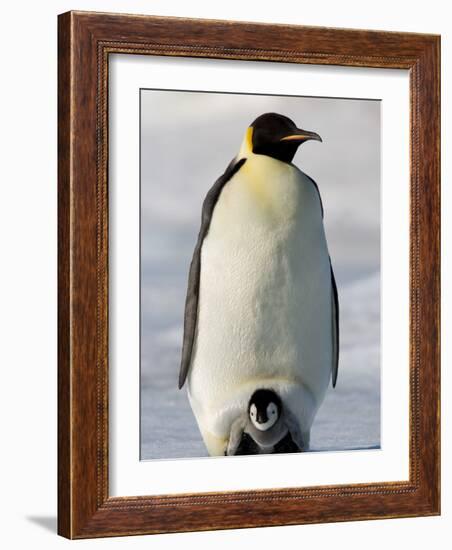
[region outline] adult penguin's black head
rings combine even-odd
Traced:
[[[288,163],[292,161],[299,146],[306,141],[313,140],[322,141],[321,137],[316,133],[298,128],[292,120],[285,116],[275,113],[265,113],[254,120],[250,127],[252,133],[251,138],[252,153],[266,155]]]

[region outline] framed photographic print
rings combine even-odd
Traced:
[[[59,534],[78,538],[431,515],[440,511],[439,383],[439,36],[429,35],[80,12],[59,15],[59,395]]]

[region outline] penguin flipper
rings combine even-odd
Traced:
[[[338,294],[337,287],[333,270],[330,259],[331,282],[332,288],[332,331],[333,353],[332,378],[332,385],[335,389],[338,374],[339,358],[339,309]]]
[[[247,160],[243,158],[239,160],[233,159],[222,176],[220,176],[208,192],[203,203],[201,220],[201,224],[189,271],[188,285],[185,305],[184,326],[184,331],[181,362],[179,376],[179,390],[184,385],[190,366],[195,337],[197,321],[199,295],[201,262],[201,251],[203,242],[208,232],[211,220],[216,203],[224,186],[237,172]]]
[[[336,385],[338,372],[339,356],[339,308],[337,287],[331,262],[331,258],[329,258],[331,276],[332,294],[332,328],[333,350],[332,380],[333,389]],[[317,183],[308,175],[303,172],[303,173],[312,183],[317,193],[319,200],[322,220],[324,216],[324,212],[323,205],[319,189]]]

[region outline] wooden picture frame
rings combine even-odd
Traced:
[[[68,538],[80,538],[341,521],[432,515],[440,514],[440,197],[440,37],[432,35],[232,22],[81,12],[69,12],[59,16],[58,63],[58,233],[58,533]],[[410,76],[411,140],[410,159],[410,448],[408,481],[281,489],[134,497],[110,497],[108,489],[108,72],[109,54],[181,56],[362,67],[408,69]]]

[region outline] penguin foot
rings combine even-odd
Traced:
[[[234,454],[235,456],[240,455],[248,455],[259,454],[259,448],[258,446],[248,433],[243,433],[240,443],[236,450]]]
[[[273,454],[282,453],[292,453],[301,452],[301,450],[298,446],[293,440],[289,431],[284,438],[276,444],[273,450]]]

